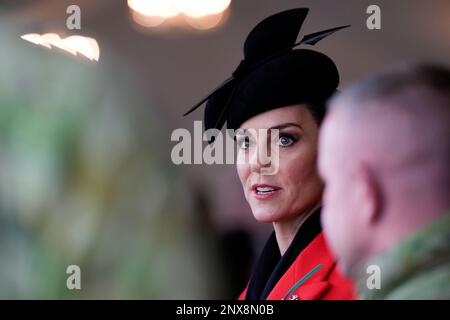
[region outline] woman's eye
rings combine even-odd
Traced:
[[[238,139],[237,143],[238,143],[239,148],[244,150],[249,148],[250,144],[250,139],[247,137],[242,138]]]
[[[283,135],[279,137],[278,144],[282,147],[287,147],[295,143],[295,139],[294,138],[287,135]]]

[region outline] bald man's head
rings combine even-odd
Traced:
[[[330,244],[346,269],[373,254],[385,250],[424,224],[444,213],[450,206],[450,71],[440,67],[423,65],[409,65],[381,73],[357,83],[332,100],[320,135],[319,169],[326,183],[324,202],[323,223]]]

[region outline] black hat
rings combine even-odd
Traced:
[[[293,49],[301,44],[313,45],[329,35],[348,26],[342,26],[307,35],[300,42],[296,42],[300,29],[310,9],[304,8],[297,8],[275,14],[263,20],[249,34],[244,44],[244,58],[229,78],[187,112],[183,115],[191,113],[206,101],[205,116],[205,130],[212,128],[221,129],[226,121],[228,129],[237,129],[243,122],[256,115],[269,110],[294,104],[303,103],[310,103],[316,105],[322,105],[335,91],[339,83],[339,76],[337,68],[331,59],[323,54],[309,49]]]

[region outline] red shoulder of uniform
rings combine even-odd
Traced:
[[[355,299],[355,295],[352,282],[339,271],[336,262],[328,248],[322,231],[300,254],[273,289],[267,298],[269,300],[279,300],[283,299],[302,300],[344,300]],[[238,299],[243,300],[245,299],[247,288],[241,294]]]
[[[351,281],[340,272],[337,267],[336,262],[327,245],[325,239],[323,232],[321,232],[300,254],[285,274],[280,280],[267,299],[290,299],[307,300],[328,299],[341,300],[354,299],[355,297],[353,286]]]

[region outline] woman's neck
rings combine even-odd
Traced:
[[[303,224],[320,206],[320,204],[311,208],[313,209],[308,210],[292,219],[284,221],[277,221],[273,222],[274,232],[275,230],[276,239],[282,256],[286,252],[293,240],[298,231]]]

